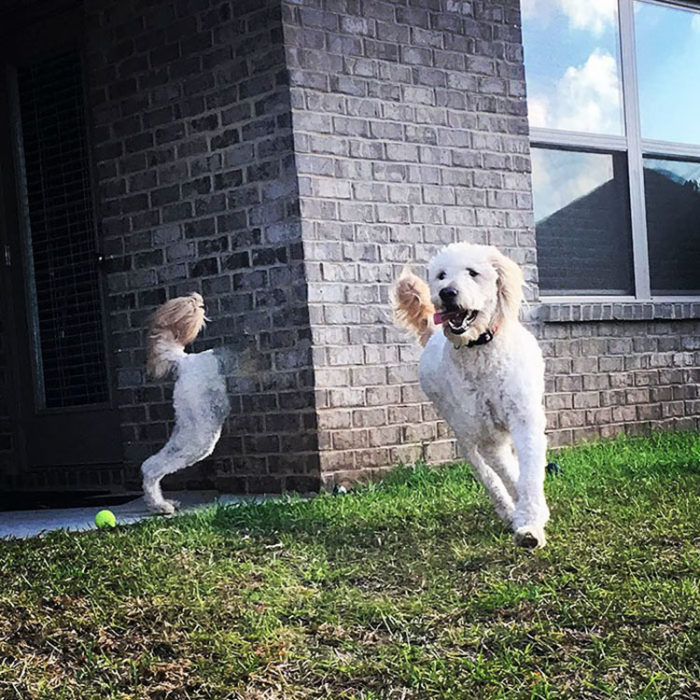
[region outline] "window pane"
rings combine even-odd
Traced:
[[[633,294],[633,265],[627,177],[624,154],[594,153],[537,148],[532,148],[532,173],[540,288],[544,294]]]
[[[652,293],[657,295],[690,294],[700,294],[700,163],[644,158],[644,174],[650,277]]]
[[[642,134],[643,138],[700,144],[700,36],[700,12],[642,2],[635,2],[635,31]]]
[[[573,0],[565,2],[553,2],[549,0],[522,0],[522,24],[529,117],[530,126],[594,133],[621,135],[623,131],[617,4],[617,0]]]

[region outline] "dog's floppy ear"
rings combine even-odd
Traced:
[[[496,250],[490,261],[497,273],[498,300],[495,321],[494,325],[499,326],[509,321],[517,321],[523,297],[522,287],[524,282],[523,274],[519,266],[512,260]]]

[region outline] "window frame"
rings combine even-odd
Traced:
[[[540,300],[544,303],[565,304],[651,302],[692,302],[700,300],[700,295],[652,295],[650,281],[643,168],[643,158],[648,157],[681,159],[700,162],[700,144],[642,139],[638,85],[634,15],[634,1],[694,11],[700,16],[700,9],[697,4],[679,0],[617,0],[622,102],[624,135],[607,135],[530,126],[530,147],[555,148],[588,152],[617,152],[625,155],[628,169],[629,197],[635,295],[560,295],[539,291]]]

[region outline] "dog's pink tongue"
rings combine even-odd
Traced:
[[[452,312],[445,311],[437,312],[434,314],[433,321],[435,325],[440,325],[451,318],[458,314],[460,312],[450,311]]]

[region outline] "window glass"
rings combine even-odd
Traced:
[[[623,129],[617,0],[522,0],[522,25],[530,126],[592,133],[622,135]]]
[[[539,148],[532,148],[532,175],[540,288],[543,293],[564,295],[575,294],[632,294],[634,285],[631,231],[628,201],[628,183],[624,154],[598,153]]]
[[[635,35],[642,138],[696,144],[700,145],[700,12],[644,2],[635,2]]]
[[[659,295],[688,294],[700,294],[700,163],[658,159],[644,158],[644,176],[646,207],[647,233],[652,294]]]

